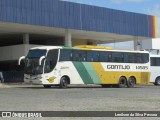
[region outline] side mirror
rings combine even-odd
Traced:
[[[25,58],[25,56],[21,56],[23,57],[20,57],[18,61],[18,65],[22,64],[21,63],[21,60],[24,60]]]
[[[41,58],[40,56],[39,62],[39,66],[41,66],[41,62],[45,57],[46,56],[42,56]]]

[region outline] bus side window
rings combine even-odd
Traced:
[[[156,66],[160,66],[160,58],[156,58]]]
[[[129,63],[128,58],[129,60],[128,56],[128,53],[125,53],[124,56],[124,63]]]
[[[118,62],[118,63],[122,62],[123,63],[124,62],[124,58],[123,53],[117,52],[118,53],[114,52],[112,54],[113,62]]]
[[[100,52],[100,62],[107,62],[108,60],[107,52]]]
[[[51,50],[48,52],[45,64],[45,73],[49,73],[50,72],[53,70],[57,63],[58,55],[58,49],[54,50]]]
[[[142,63],[145,63],[149,62],[149,54],[144,53],[144,54],[141,55],[142,59]]]
[[[93,62],[92,56],[92,52],[91,51],[87,51],[87,62]]]
[[[61,49],[60,52],[60,57],[59,61],[72,61],[72,50]]]
[[[156,66],[156,58],[152,57],[151,58],[151,66]]]
[[[86,60],[86,56],[85,51],[79,51],[79,61],[85,61]]]
[[[87,51],[87,61],[90,62],[98,62],[99,60],[99,52],[95,51]]]
[[[128,63],[134,63],[135,62],[134,53],[128,53]]]
[[[86,61],[86,51],[78,50],[73,50],[72,53],[72,60],[75,61]]]
[[[108,53],[108,62],[112,62],[113,61],[112,58],[112,53]]]

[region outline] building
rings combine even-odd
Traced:
[[[67,45],[72,46],[82,44],[86,44],[93,45],[102,43],[117,42],[124,41],[135,40],[135,44],[139,40],[154,38],[157,36],[156,25],[156,17],[154,16],[148,15],[129,12],[111,9],[82,4],[68,2],[64,1],[56,0],[0,0],[0,63],[0,71],[18,70],[17,61],[20,56],[26,55],[29,48],[32,47],[42,45]]]

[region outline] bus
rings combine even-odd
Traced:
[[[150,71],[151,73],[150,82],[154,84],[155,85],[156,85],[160,86],[160,55],[158,55],[150,54],[150,58],[151,64]]]
[[[114,50],[108,47],[100,46],[79,45],[81,46],[70,47],[54,46],[35,47],[30,49],[27,56],[22,56],[19,60],[19,64],[22,64],[22,60],[25,61],[24,68],[24,82],[27,83],[38,84],[42,85],[46,88],[50,88],[52,86],[57,85],[61,88],[66,88],[70,84],[91,84],[102,85],[102,87],[107,87],[111,85],[122,88],[127,87],[134,87],[135,84],[148,84],[150,76],[150,65],[149,52],[145,51],[136,51],[118,50]]]

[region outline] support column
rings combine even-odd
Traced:
[[[160,55],[160,49],[157,50],[157,55]]]
[[[70,31],[69,30],[65,30],[65,45],[70,46],[72,46],[72,36]]]
[[[23,44],[29,44],[29,34],[24,34],[23,37]]]
[[[134,50],[140,50],[141,48],[141,43],[142,45],[141,41],[138,41],[138,37],[135,37],[134,42]]]

